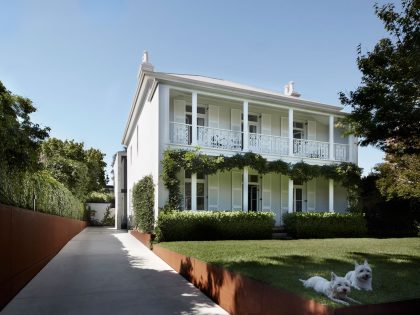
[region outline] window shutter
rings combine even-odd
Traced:
[[[288,118],[286,117],[281,117],[281,137],[288,137]]]
[[[219,128],[219,106],[209,105],[208,114],[208,126],[211,128]]]
[[[232,210],[237,210],[242,211],[242,173],[240,172],[232,171]]]
[[[208,210],[219,210],[219,174],[215,174],[213,175],[208,175]]]
[[[312,212],[316,210],[316,179],[313,179],[307,182],[307,211],[309,212],[313,211]]]
[[[265,211],[271,211],[271,176],[272,178],[271,174],[266,174],[263,176],[262,185],[262,210]]]
[[[241,110],[237,109],[231,109],[231,130],[236,131],[241,131]]]
[[[288,209],[288,185],[289,180],[288,176],[284,175],[281,175],[281,207],[283,211],[283,213],[285,212],[284,210]]]
[[[262,114],[261,125],[261,133],[265,135],[271,135],[271,116],[268,114]]]
[[[185,100],[174,100],[174,121],[178,123],[181,123],[185,124],[186,122],[186,104]]]
[[[308,135],[307,139],[310,140],[316,140],[316,121],[308,121]]]

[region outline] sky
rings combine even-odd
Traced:
[[[293,79],[297,91],[302,94],[302,98],[339,106],[338,93],[354,90],[360,82],[361,75],[356,65],[357,47],[360,43],[364,53],[370,51],[379,39],[387,36],[382,23],[374,14],[374,0],[341,0],[245,1],[211,0],[207,1],[77,0],[0,0],[0,80],[13,93],[30,98],[38,110],[32,116],[32,121],[51,128],[50,136],[84,142],[86,147],[98,148],[105,153],[109,173],[113,154],[122,149],[121,141],[137,84],[137,76],[143,50],[148,50],[151,63],[156,67],[154,71],[205,75],[282,92],[285,84]],[[375,164],[382,161],[383,153],[373,147],[359,148],[359,163],[366,175]],[[380,4],[393,1],[376,1]]]

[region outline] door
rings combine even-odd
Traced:
[[[249,185],[248,188],[248,203],[249,211],[254,211],[254,212],[258,211],[258,186],[256,185]]]
[[[295,185],[294,190],[294,208],[294,212],[302,212],[303,208],[303,187],[296,187]]]

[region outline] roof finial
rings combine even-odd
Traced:
[[[148,71],[152,72],[154,71],[154,67],[149,61],[149,54],[147,50],[144,50],[143,53],[142,58],[142,62],[139,69],[138,76],[139,80],[141,78],[142,74],[144,71]]]
[[[294,88],[294,83],[293,81],[289,81],[289,83],[285,85],[284,89],[284,93],[287,97],[288,96],[300,97],[301,94],[295,91]]]
[[[145,50],[144,49],[142,59],[142,63],[149,63],[149,57],[148,52],[149,51]]]

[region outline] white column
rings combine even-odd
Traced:
[[[354,142],[354,137],[353,135],[349,135],[348,138],[348,160],[349,162],[353,162]]]
[[[243,210],[244,212],[248,212],[248,176],[249,172],[248,171],[248,167],[244,167],[243,172]]]
[[[288,212],[291,213],[293,212],[293,180],[289,178],[288,185]]]
[[[192,95],[192,145],[195,146],[197,145],[197,92],[193,92]]]
[[[289,108],[288,121],[288,128],[289,146],[289,156],[293,156],[293,109],[291,108]]]
[[[243,101],[243,143],[243,151],[248,151],[249,149],[249,137],[248,118],[248,101]]]
[[[197,175],[196,173],[191,175],[191,210],[196,211],[197,209]]]
[[[334,181],[333,179],[329,179],[329,212],[334,212]]]
[[[333,115],[329,115],[329,158],[330,160],[334,160],[335,159],[334,148],[334,117]]]

